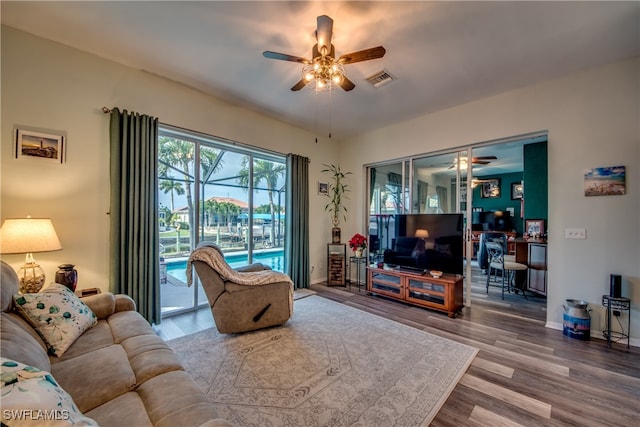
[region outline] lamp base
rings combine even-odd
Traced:
[[[35,262],[31,262],[23,265],[18,271],[19,281],[19,292],[23,294],[28,293],[36,293],[45,285],[45,274],[43,269]]]

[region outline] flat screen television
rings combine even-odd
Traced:
[[[514,226],[512,218],[509,212],[503,211],[487,211],[483,212],[474,212],[472,215],[472,229],[475,231],[514,231]]]
[[[370,241],[376,241],[376,252],[383,255],[384,262],[388,265],[410,270],[437,270],[453,274],[463,274],[463,249],[464,223],[462,214],[396,214],[392,215],[373,215],[370,219]]]

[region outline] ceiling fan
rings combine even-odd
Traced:
[[[267,58],[304,64],[302,75],[302,79],[291,88],[292,91],[297,91],[307,86],[319,91],[331,89],[338,86],[347,92],[355,88],[355,84],[346,77],[344,70],[344,65],[381,58],[385,55],[386,50],[381,46],[371,48],[342,55],[336,59],[334,45],[331,44],[333,21],[330,17],[323,15],[317,17],[317,29],[315,33],[317,42],[312,49],[312,59],[309,59],[291,55],[269,51],[263,52],[263,56]]]
[[[480,156],[478,157],[473,157],[471,161],[472,165],[486,165],[492,162],[490,160],[497,160],[497,156]],[[467,169],[467,157],[460,157],[460,169]],[[452,169],[456,167],[457,163],[457,157],[449,168]]]

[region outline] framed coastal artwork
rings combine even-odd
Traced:
[[[322,182],[318,182],[318,194],[327,195],[328,195],[328,183]]]
[[[625,173],[625,166],[614,166],[610,167],[601,167],[584,170],[584,192],[585,196],[596,196],[619,195],[624,195],[626,190]]]
[[[57,131],[48,131],[20,126],[15,128],[15,158],[18,159],[24,158],[39,159],[50,162],[57,163],[64,163],[65,159],[65,133]]]
[[[523,192],[524,194],[523,186],[522,182],[511,183],[511,199],[514,200],[518,200],[523,198]]]
[[[481,184],[481,198],[499,198],[501,195],[500,182],[500,178],[495,178],[493,179],[488,179],[484,180]]]

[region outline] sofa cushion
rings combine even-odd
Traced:
[[[7,312],[10,311],[13,301],[13,295],[19,291],[19,279],[13,268],[8,264],[3,261],[0,261],[0,282],[2,285],[0,291],[0,307],[3,312]]]
[[[97,349],[107,347],[114,344],[112,333],[108,323],[106,320],[99,320],[97,324],[83,333],[64,354],[60,357],[51,358],[51,363],[54,364],[60,361],[74,358],[83,354],[89,353]]]
[[[133,311],[116,312],[108,318],[109,325],[110,325],[114,340],[115,343],[119,343],[128,338],[140,335],[154,334],[153,330],[148,322],[138,313]]]
[[[78,337],[87,329],[93,326],[97,321],[95,314],[68,288],[61,284],[53,283],[39,293],[23,294],[14,295],[15,306],[18,311],[38,332],[48,345],[50,353],[60,357]]]
[[[213,406],[187,373],[183,371],[173,371],[150,379],[139,387],[137,391],[143,401],[153,425],[157,427],[171,427],[179,425],[197,426],[205,422],[218,417]],[[229,425],[222,420],[220,425]]]
[[[129,338],[121,342],[121,344],[127,354],[131,366],[136,377],[136,383],[139,385],[153,377],[164,373],[183,369],[176,355],[164,341],[159,337],[155,335],[141,335]]]
[[[0,361],[0,376],[2,380],[2,415],[3,423],[12,426],[31,425],[35,422],[39,425],[61,425],[94,426],[98,425],[95,421],[83,415],[74,403],[70,395],[60,386],[49,372],[2,357]]]
[[[136,392],[128,392],[101,405],[90,411],[86,412],[86,415],[92,418],[102,426],[124,426],[147,427],[153,426],[148,416],[143,402]]]
[[[36,367],[44,371],[48,371],[51,369],[50,360],[46,352],[46,346],[42,340],[28,323],[17,314],[1,312],[0,331],[0,349],[2,356],[14,360],[20,361],[28,365]]]
[[[114,398],[135,389],[136,385],[136,379],[125,351],[120,345],[113,345],[67,360],[61,361],[52,365],[51,372],[61,385],[74,399],[78,407],[82,412],[86,412],[97,407]]]

